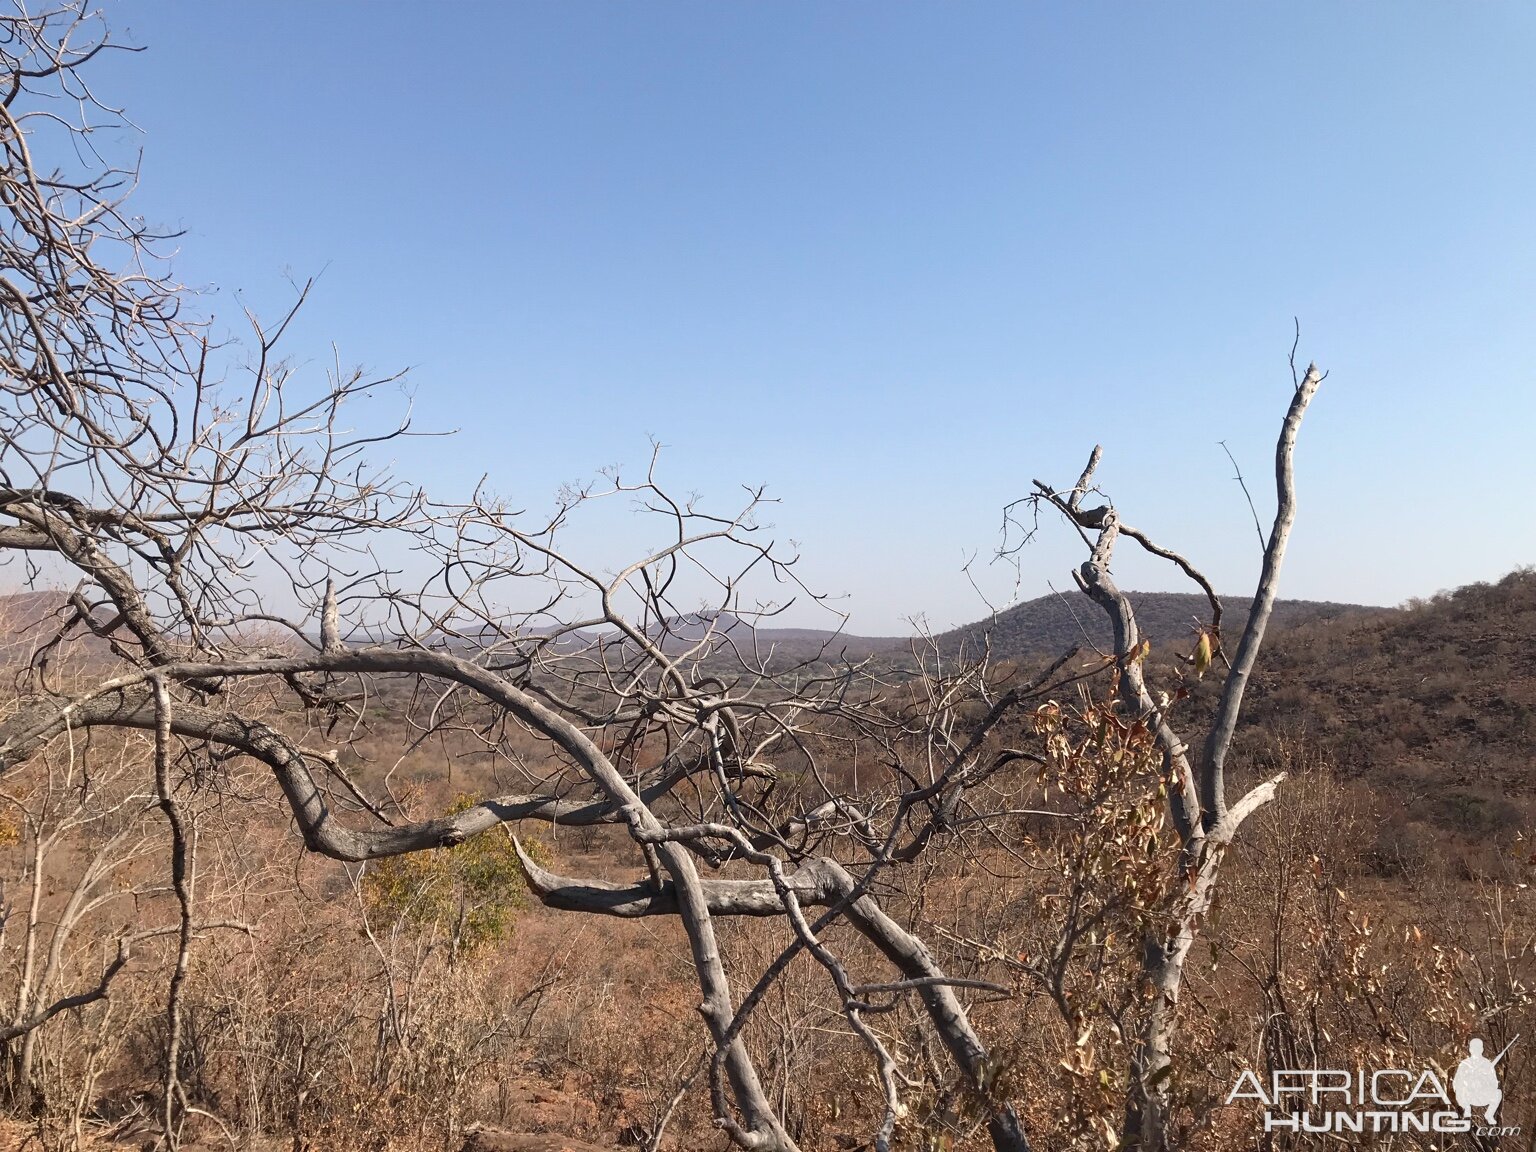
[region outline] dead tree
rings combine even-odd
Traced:
[[[1202,631],[1193,660],[1202,672],[1210,659],[1226,660],[1221,639],[1222,605],[1211,584],[1186,558],[1158,544],[1123,520],[1113,503],[1084,508],[1102,452],[1097,446],[1074,487],[1059,491],[1037,480],[1031,502],[1054,508],[1079,530],[1091,555],[1073,574],[1080,590],[1105,612],[1112,627],[1115,688],[1125,716],[1146,725],[1161,756],[1169,813],[1180,843],[1179,878],[1166,905],[1142,939],[1142,973],[1153,994],[1133,1056],[1120,1146],[1160,1152],[1169,1146],[1169,1104],[1181,986],[1187,958],[1211,906],[1223,857],[1245,820],[1273,798],[1284,774],[1250,784],[1235,800],[1229,798],[1227,763],[1248,683],[1264,639],[1278,591],[1279,576],[1296,510],[1293,452],[1302,419],[1324,376],[1311,364],[1295,383],[1275,450],[1276,514],[1264,546],[1262,565],[1251,609],[1227,671],[1217,710],[1198,753],[1173,723],[1167,693],[1155,699],[1143,671],[1151,640],[1142,636],[1130,601],[1112,579],[1113,554],[1122,537],[1174,564],[1200,587],[1209,600],[1212,620]]]
[[[71,4],[0,17],[0,65],[8,81],[0,112],[0,451],[0,546],[23,584],[68,586],[0,724],[0,775],[14,776],[54,743],[110,728],[142,743],[143,788],[168,825],[177,923],[152,930],[178,940],[167,988],[169,1049],[158,1115],[170,1147],[190,1106],[175,1076],[179,995],[196,950],[186,797],[241,757],[266,765],[308,851],[352,862],[447,846],[514,821],[622,826],[651,879],[629,887],[563,879],[526,862],[535,891],[549,904],[608,915],[675,915],[686,930],[712,1047],[711,1094],[718,1123],[741,1148],[787,1152],[796,1146],[764,1091],[745,1038],[752,1011],[797,953],[820,964],[881,1085],[875,1144],[889,1147],[914,1073],[892,1054],[876,1018],[899,999],[917,1002],[1000,1150],[1028,1147],[1012,1104],[995,1093],[995,1070],[952,980],[925,946],[881,907],[877,876],[921,851],[957,799],[992,768],[966,747],[925,777],[898,771],[882,795],[854,796],[825,771],[826,752],[877,730],[900,735],[907,719],[880,711],[878,685],[832,650],[788,663],[755,643],[751,577],[802,595],[789,560],[759,538],[760,492],[724,516],[672,499],[653,478],[567,493],[548,522],[532,525],[491,497],[438,503],[366,462],[370,448],[408,433],[408,423],[350,432],[345,405],[387,381],[355,373],[304,381],[276,353],[287,319],[268,329],[254,319],[244,350],[220,347],[163,260],[158,235],[124,206],[136,173],[93,152],[94,130],[116,119],[83,79],[89,60],[112,47],[99,20]],[[345,751],[379,692],[404,705],[419,743],[450,736],[487,752],[522,789],[424,819],[400,796],[370,794],[345,772],[337,751],[315,752],[303,740],[311,728]],[[561,544],[566,522],[601,499],[637,503],[666,527],[659,545],[614,575],[580,564]],[[781,957],[742,995],[721,958],[719,916],[779,916],[791,929]],[[893,972],[862,980],[826,940],[829,925],[849,924]],[[18,1008],[10,1035],[43,1026],[52,1012],[104,997],[129,958],[127,941],[98,984],[39,1012]],[[386,561],[410,551],[430,562],[408,586]],[[85,157],[78,171],[48,169],[34,154],[46,146],[52,155]],[[56,671],[77,640],[89,654],[68,684]]]

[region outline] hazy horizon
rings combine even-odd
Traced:
[[[1273,442],[1288,397],[1293,316],[1301,322],[1300,357],[1329,370],[1296,454],[1301,501],[1282,596],[1391,605],[1536,561],[1530,538],[1507,520],[1536,490],[1535,422],[1536,160],[1521,129],[1536,98],[1536,13],[1527,8],[1301,4],[1232,7],[791,6],[208,5],[130,1],[108,11],[109,24],[148,51],[104,60],[93,83],[143,129],[143,182],[132,203],[149,220],[186,229],[177,268],[230,330],[244,305],[271,316],[288,302],[285,276],[321,278],[287,351],[319,374],[332,359],[410,373],[419,427],[462,431],[397,447],[398,470],[444,496],[464,495],[482,475],[522,507],[546,508],[560,485],[614,464],[642,471],[657,437],[665,480],[722,508],[747,484],[769,486],[776,532],[799,543],[808,584],[838,594],[854,634],[892,636],[917,612],[939,630],[986,614],[961,566],[995,546],[1002,507],[1040,480],[1070,486],[1093,443],[1105,445],[1101,481],[1127,519],[1198,563],[1225,594],[1249,595],[1259,558],[1251,517],[1219,440],[1237,457],[1268,526]],[[1082,545],[1065,525],[1048,525],[1024,559],[1020,597],[1071,588]],[[602,565],[629,560],[639,538],[621,517],[580,541]],[[1187,591],[1174,569],[1124,558],[1123,586]],[[1012,574],[992,566],[979,579],[994,604],[1011,601]],[[786,624],[822,626],[798,609]]]

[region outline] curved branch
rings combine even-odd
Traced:
[[[354,830],[335,821],[302,749],[280,731],[260,722],[183,702],[172,713],[171,729],[176,735],[225,745],[261,761],[272,771],[291,809],[307,849],[335,859],[354,862],[455,845],[507,821],[530,819],[569,825],[613,824],[625,818],[622,805],[610,799],[576,800],[543,795],[507,795],[488,799],[448,816],[384,829]],[[113,690],[73,706],[48,708],[40,719],[26,708],[0,727],[0,773],[10,769],[67,728],[116,727],[153,732],[156,721],[152,693],[141,685]],[[648,804],[670,791],[684,774],[680,768],[642,787],[636,796]]]
[[[1262,644],[1277,594],[1279,574],[1297,509],[1293,461],[1296,439],[1307,408],[1323,378],[1315,365],[1309,365],[1293,396],[1276,447],[1277,512],[1264,557],[1257,591],[1204,748],[1204,771],[1201,783],[1201,801],[1208,822],[1214,824],[1226,816],[1225,761],[1234,735],[1248,681]]]
[[[1119,696],[1133,716],[1147,719],[1163,759],[1164,772],[1171,784],[1170,805],[1173,820],[1186,852],[1193,852],[1203,835],[1200,808],[1199,791],[1187,743],[1166,721],[1147,688],[1141,664],[1141,639],[1131,604],[1110,576],[1107,563],[1110,554],[1103,541],[1112,532],[1113,524],[1104,531],[1094,557],[1072,573],[1081,588],[1106,612],[1112,624],[1119,675]]]

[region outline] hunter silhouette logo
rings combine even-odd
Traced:
[[[1517,1036],[1491,1061],[1483,1056],[1483,1041],[1474,1037],[1469,1043],[1469,1056],[1460,1062],[1454,1075],[1452,1085],[1457,1104],[1461,1107],[1464,1116],[1470,1119],[1473,1109],[1484,1109],[1485,1122],[1493,1125],[1502,1097],[1496,1067],[1519,1037]]]
[[[1519,1135],[1519,1127],[1497,1127],[1495,1118],[1503,1101],[1497,1067],[1520,1037],[1516,1036],[1492,1060],[1485,1056],[1483,1040],[1472,1038],[1447,1087],[1435,1068],[1273,1069],[1267,1085],[1252,1071],[1243,1071],[1225,1101],[1253,1100],[1262,1105],[1261,1121],[1264,1132],[1287,1131],[1300,1134],[1405,1133],[1471,1134],[1478,1136]]]

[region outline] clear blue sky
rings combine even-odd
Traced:
[[[204,3],[128,0],[108,7],[112,25],[149,51],[104,64],[96,84],[145,130],[141,213],[187,229],[178,270],[231,319],[239,298],[269,313],[283,301],[284,274],[324,276],[289,351],[321,370],[334,340],[344,361],[412,370],[420,425],[462,431],[402,449],[399,467],[446,496],[465,491],[484,472],[520,505],[547,506],[557,486],[612,463],[643,466],[652,434],[667,445],[663,476],[724,506],[744,482],[770,485],[778,530],[801,542],[811,583],[848,596],[855,632],[894,633],[913,612],[943,627],[985,612],[959,570],[966,553],[995,546],[1000,508],[1037,477],[1069,485],[1096,440],[1107,450],[1101,477],[1128,519],[1202,562],[1225,592],[1248,591],[1259,560],[1250,517],[1217,440],[1228,440],[1267,510],[1273,436],[1287,400],[1292,317],[1302,320],[1302,353],[1332,372],[1302,434],[1301,515],[1284,589],[1291,596],[1392,603],[1536,561],[1536,7],[1511,4],[670,4]],[[1076,539],[1056,526],[1025,559],[1023,595],[1068,586]],[[1123,584],[1178,588],[1172,573],[1126,561]],[[613,564],[634,544],[622,527],[585,542]],[[1011,581],[994,569],[990,591],[1006,597]]]

